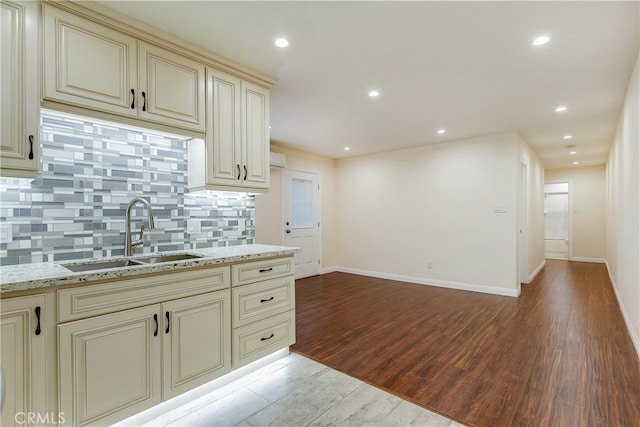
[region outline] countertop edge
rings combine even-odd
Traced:
[[[99,259],[58,262],[37,263],[15,266],[2,266],[0,273],[0,295],[5,296],[9,293],[39,289],[45,290],[56,287],[71,284],[88,283],[110,279],[131,278],[142,275],[163,272],[172,272],[186,269],[235,263],[274,257],[292,255],[299,251],[299,248],[267,245],[243,245],[239,246],[166,252],[161,255],[170,254],[175,252],[201,255],[200,259],[168,262],[148,265],[140,265],[114,268],[102,270],[79,272],[75,273],[67,269],[62,265],[76,262],[123,259],[126,257],[114,257]],[[158,255],[157,253],[140,255]],[[36,277],[29,278],[29,273]],[[18,281],[15,276],[22,276]]]

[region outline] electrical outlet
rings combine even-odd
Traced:
[[[433,261],[431,260],[427,260],[427,267],[429,268],[433,268]]]
[[[187,232],[190,233],[200,233],[201,231],[201,223],[199,220],[189,219],[191,220],[187,220]]]

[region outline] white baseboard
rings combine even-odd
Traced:
[[[528,279],[528,283],[531,283],[539,273],[544,267],[546,265],[546,261],[544,258],[542,261],[536,269],[530,274]]]
[[[320,273],[322,275],[330,273],[337,272],[338,271],[338,267],[334,266],[331,267],[321,268]]]
[[[594,263],[598,263],[607,264],[607,263],[606,259],[600,258],[579,257],[572,257],[569,261],[579,262]]]
[[[510,289],[474,284],[446,281],[435,279],[428,279],[419,277],[399,275],[387,273],[365,270],[342,267],[338,267],[336,271],[353,274],[405,282],[416,284],[462,290],[513,297],[517,297],[519,293],[517,289]]]
[[[626,311],[625,307],[621,300],[616,284],[612,275],[611,270],[609,264],[607,260],[604,261],[606,265],[608,274],[611,282],[617,299],[618,305],[622,314],[628,331],[630,335],[635,348],[637,354],[640,359],[640,339],[638,334],[635,330]]]

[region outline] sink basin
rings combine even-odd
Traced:
[[[198,259],[202,258],[202,256],[190,254],[174,254],[172,255],[160,255],[135,259],[136,262],[146,264],[153,264],[166,262],[179,261],[187,260]]]
[[[132,260],[124,259],[119,260],[103,261],[96,261],[83,263],[64,265],[62,266],[74,272],[79,272],[100,270],[114,268],[141,265],[140,263]]]

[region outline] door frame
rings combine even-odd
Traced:
[[[529,195],[529,164],[521,160],[520,165],[520,180],[519,221],[518,228],[519,232],[518,239],[518,245],[519,249],[518,254],[519,276],[517,285],[518,295],[520,292],[521,284],[529,283]]]
[[[286,211],[286,188],[287,172],[297,172],[302,173],[311,174],[316,175],[318,184],[317,210],[318,232],[318,236],[316,248],[319,262],[318,267],[318,274],[321,275],[323,263],[322,254],[322,188],[321,173],[317,171],[286,167],[282,169],[282,205],[281,209],[282,213],[281,226],[281,233],[283,245],[286,245],[285,241],[286,237],[286,228],[285,224],[287,212]]]
[[[573,241],[572,232],[573,226],[572,187],[572,179],[557,179],[559,180],[544,181],[543,188],[543,195],[548,194],[544,188],[545,184],[561,184],[565,183],[568,184],[567,190],[568,200],[568,213],[567,211],[568,219],[568,261],[573,261]],[[543,233],[545,232],[543,222]]]

